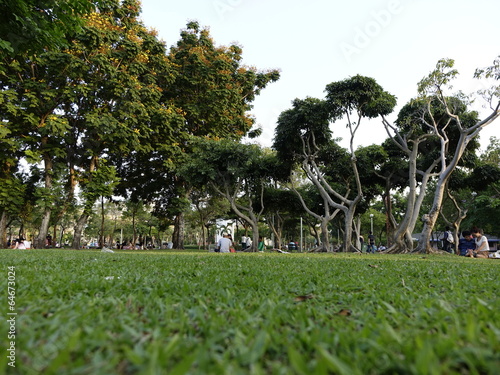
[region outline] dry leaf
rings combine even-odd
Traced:
[[[338,315],[343,316],[348,316],[352,315],[352,311],[348,309],[343,309],[338,312]]]
[[[294,299],[295,302],[302,302],[306,300],[314,298],[315,297],[311,294],[307,294],[309,295],[296,296]]]

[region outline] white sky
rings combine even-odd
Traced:
[[[372,77],[386,90],[398,97],[398,105],[392,119],[406,102],[416,95],[417,83],[433,69],[440,58],[453,58],[461,75],[454,87],[468,93],[482,88],[478,81],[472,78],[475,68],[489,66],[500,53],[500,1],[495,0],[342,0],[198,0],[166,1],[162,0],[142,0],[142,19],[146,26],[157,30],[169,48],[177,42],[188,21],[195,20],[203,27],[209,27],[212,36],[217,45],[228,45],[236,43],[243,48],[243,63],[261,70],[278,68],[281,72],[280,80],[269,85],[256,100],[252,112],[263,129],[263,135],[257,140],[264,146],[271,146],[277,118],[281,112],[291,107],[291,101],[296,98],[314,97],[323,98],[326,84],[359,74]],[[387,136],[379,120],[362,124],[355,141],[356,145],[380,144]],[[482,144],[486,145],[491,135],[500,136],[500,119],[481,132]],[[343,137],[347,146],[347,134],[344,123],[335,123],[332,128],[335,137]]]

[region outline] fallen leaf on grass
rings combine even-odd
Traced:
[[[348,309],[344,309],[340,310],[337,314],[337,315],[344,316],[348,316],[352,315],[352,311]]]
[[[294,299],[295,302],[302,302],[309,299],[313,299],[315,297],[311,294],[307,294],[309,295],[296,296]]]

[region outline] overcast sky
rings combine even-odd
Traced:
[[[324,89],[328,83],[342,80],[357,74],[373,77],[386,90],[398,97],[398,106],[392,118],[397,114],[399,108],[416,95],[417,83],[433,69],[440,58],[454,58],[461,77],[454,87],[468,93],[483,87],[472,78],[475,68],[491,65],[495,57],[500,55],[500,0],[364,0],[344,1],[334,0],[184,0],[180,1],[142,0],[142,19],[145,25],[156,30],[169,47],[177,42],[181,31],[191,19],[209,28],[216,45],[239,44],[243,49],[243,64],[261,69],[280,69],[281,79],[269,85],[256,100],[252,112],[263,129],[259,142],[267,147],[271,145],[277,118],[282,111],[290,108],[292,99],[310,97],[324,98]],[[387,137],[380,121],[362,124],[355,145],[379,144]],[[500,120],[483,131],[481,138],[484,146],[491,135],[500,136]],[[344,123],[332,124],[334,136],[348,139]]]

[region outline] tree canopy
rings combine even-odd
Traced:
[[[278,118],[271,150],[241,141],[256,132],[256,119],[249,113],[257,96],[281,75],[277,69],[263,70],[243,64],[243,50],[239,45],[219,46],[199,22],[189,22],[174,45],[169,48],[140,21],[140,3],[136,0],[11,1],[0,4],[0,117],[0,238],[5,244],[8,230],[15,226],[21,236],[28,230],[37,247],[43,247],[51,228],[61,227],[61,232],[73,225],[73,247],[79,247],[86,225],[99,231],[100,244],[104,244],[105,211],[127,206],[133,220],[133,242],[142,235],[137,233],[139,211],[156,216],[146,220],[164,231],[172,224],[174,247],[183,248],[186,215],[192,219],[196,210],[203,237],[213,217],[213,208],[230,211],[250,228],[256,245],[265,220],[280,243],[286,221],[293,227],[300,215],[310,226],[320,251],[329,250],[333,223],[342,234],[343,251],[361,251],[358,239],[370,214],[385,215],[389,251],[402,252],[414,251],[413,231],[422,230],[417,251],[430,252],[430,239],[437,226],[452,225],[457,233],[460,226],[474,220],[493,232],[494,228],[479,215],[493,216],[498,207],[498,140],[494,140],[485,154],[479,154],[478,134],[500,116],[499,61],[476,71],[475,77],[492,85],[479,93],[491,111],[483,117],[471,108],[472,98],[449,90],[458,73],[451,58],[440,60],[432,71],[419,82],[416,97],[403,105],[394,122],[387,120],[396,106],[396,96],[384,90],[374,78],[358,75],[326,84],[324,98],[297,98]],[[389,138],[382,144],[353,148],[360,127],[375,128],[379,117]],[[343,149],[334,135],[339,125],[349,130],[349,146]],[[101,222],[92,218],[99,210]],[[400,214],[393,215],[396,203]],[[473,200],[474,209],[465,207]]]

